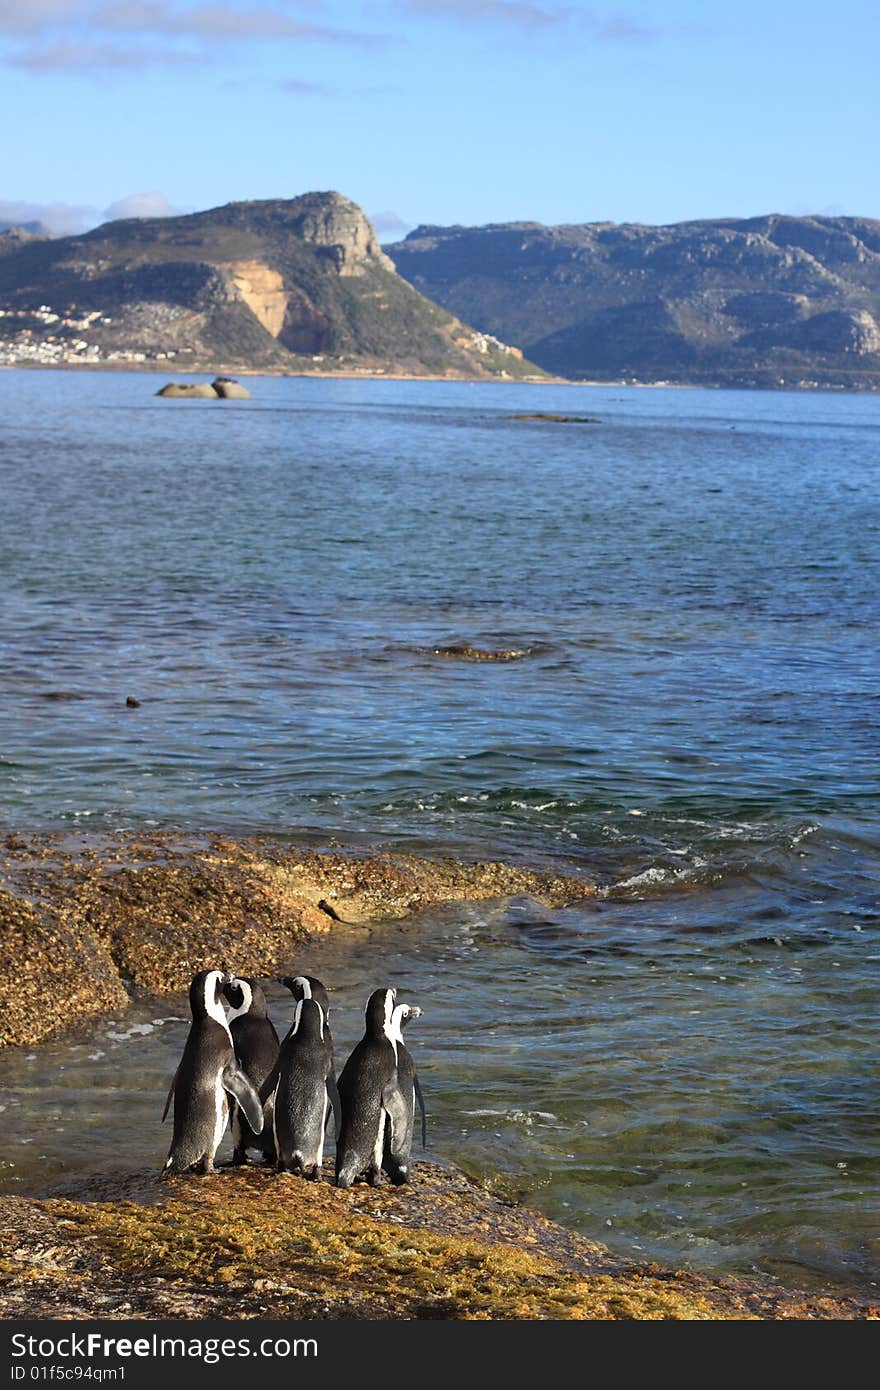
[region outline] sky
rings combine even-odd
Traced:
[[[59,232],[79,231],[109,218],[193,211],[236,200],[293,196],[333,188],[356,200],[374,220],[383,240],[391,242],[419,223],[476,225],[502,221],[668,223],[696,218],[743,217],[772,213],[880,216],[877,146],[880,135],[880,6],[860,0],[738,0],[735,5],[692,0],[621,0],[621,5],[557,0],[0,0],[0,94],[5,132],[0,164],[0,221],[42,220]]]

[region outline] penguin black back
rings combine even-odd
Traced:
[[[309,981],[303,978],[292,1026],[282,1042],[277,1063],[260,1094],[272,1102],[274,1133],[279,1170],[301,1174],[314,1180],[320,1176],[325,1132],[329,1106],[333,1107],[339,1132],[339,1103],[333,1071],[332,1045],[322,1005],[312,996]]]
[[[387,1115],[385,1103],[396,1080],[397,1048],[390,1035],[393,1013],[395,990],[385,988],[374,991],[369,998],[365,1011],[365,1034],[348,1059],[338,1081],[341,1110],[341,1127],[337,1142],[336,1179],[338,1186],[346,1187],[363,1174],[371,1184],[377,1183],[382,1165],[385,1126]]]
[[[256,980],[228,975],[222,989],[231,1007],[228,1024],[237,1061],[257,1092],[276,1063],[279,1047],[278,1035],[268,1015],[268,1006],[264,991]],[[275,1155],[270,1113],[264,1112],[264,1123],[261,1135],[257,1136],[237,1109],[232,1115],[232,1130],[234,1143],[233,1164],[245,1164],[248,1149],[257,1148],[270,1163]]]
[[[214,1159],[228,1118],[227,1094],[232,1095],[257,1133],[262,1127],[262,1109],[253,1087],[236,1063],[230,1034],[221,1002],[223,972],[208,969],[200,972],[193,979],[189,992],[192,1021],[182,1057],[171,1086],[166,1112],[172,1096],[174,1100],[174,1133],[164,1172],[181,1172],[199,1163],[205,1172],[212,1172]]]

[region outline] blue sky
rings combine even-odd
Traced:
[[[388,241],[416,223],[635,221],[661,223],[701,217],[818,212],[880,217],[878,180],[880,7],[857,0],[708,4],[685,0],[622,0],[620,5],[534,0],[0,0],[0,57],[5,134],[0,162],[0,219],[42,217],[61,230],[78,230],[109,215],[199,209],[238,199],[293,196],[314,189],[339,189],[363,205]]]

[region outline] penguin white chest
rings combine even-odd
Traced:
[[[385,1129],[388,1118],[384,1107],[380,1109],[378,1125],[378,1131],[373,1150],[373,1166],[377,1169],[381,1168],[384,1152]]]
[[[212,1158],[218,1149],[224,1133],[228,1116],[228,1105],[225,1091],[223,1086],[222,1071],[218,1071],[215,1082],[215,1119]]]

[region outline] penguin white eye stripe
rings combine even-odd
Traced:
[[[310,999],[312,996],[311,986],[307,978],[303,976],[299,976],[294,978],[293,982],[295,986],[299,986],[302,992],[304,999]]]
[[[222,1026],[230,1037],[226,1015],[224,1010],[217,998],[218,987],[223,977],[221,971],[213,970],[208,973],[205,979],[204,990],[204,1001],[206,1015]]]

